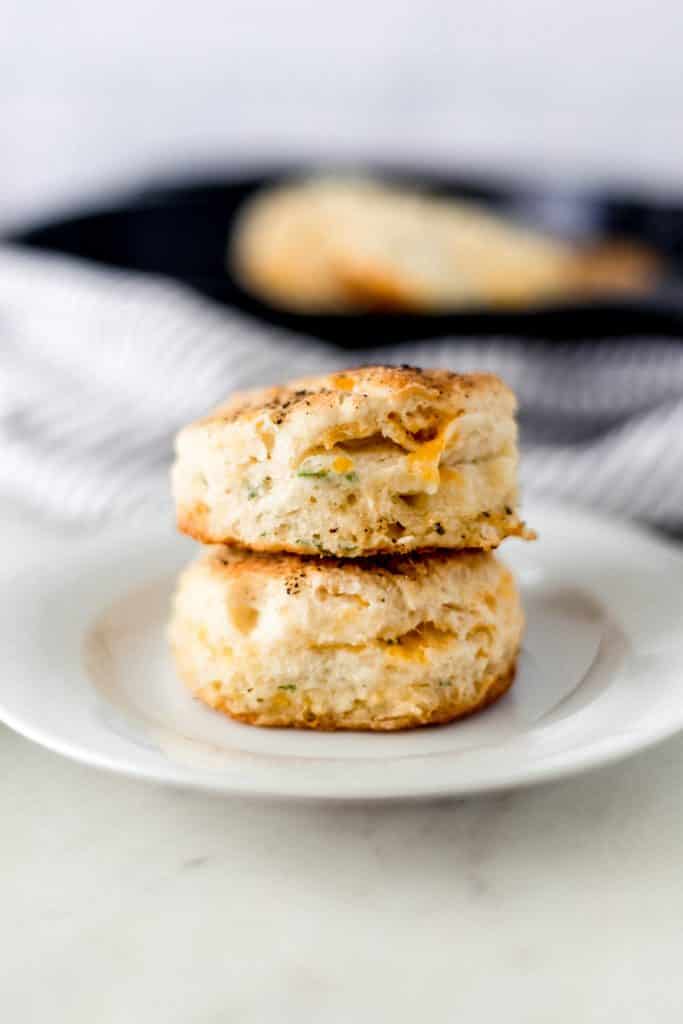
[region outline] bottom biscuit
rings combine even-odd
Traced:
[[[213,708],[252,725],[330,730],[392,730],[448,722],[484,707],[502,695],[512,685],[524,621],[520,599],[510,571],[489,552],[444,552],[399,558],[353,561],[265,555],[220,546],[206,553],[180,577],[170,629],[170,639],[179,672],[196,697]]]

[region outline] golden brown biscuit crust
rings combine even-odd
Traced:
[[[437,545],[432,541],[411,547],[411,552],[420,555],[426,555],[443,550],[466,550],[495,551],[506,538],[517,537],[527,541],[535,540],[538,535],[511,511],[498,516],[487,514],[459,524],[456,543],[452,546]],[[237,549],[246,547],[242,538],[228,536],[223,532],[213,532],[208,521],[208,510],[204,504],[199,503],[193,507],[182,510],[177,516],[177,528],[183,533],[202,543],[212,545],[223,545]],[[303,548],[301,544],[291,544],[284,540],[269,541],[266,537],[250,541],[249,551],[266,555],[287,554],[324,559],[335,554],[319,547]],[[353,557],[364,561],[379,557],[391,557],[395,547],[382,546],[366,547],[354,553]]]
[[[256,417],[265,412],[272,414],[275,425],[280,426],[294,414],[304,409],[310,414],[338,405],[340,392],[361,408],[368,396],[364,389],[380,389],[397,396],[407,398],[417,394],[440,407],[446,404],[453,414],[463,410],[483,395],[505,400],[512,413],[516,407],[516,401],[513,393],[498,376],[486,373],[463,374],[443,369],[424,369],[406,364],[398,366],[384,365],[362,366],[327,375],[301,378],[284,385],[236,393],[225,403],[199,422],[206,425],[215,422],[232,423],[240,419]]]
[[[482,681],[474,697],[466,701],[458,698],[454,699],[445,693],[439,705],[421,714],[387,716],[380,719],[370,714],[364,719],[355,715],[353,719],[347,719],[337,714],[311,715],[310,710],[298,715],[289,707],[250,713],[235,712],[227,702],[217,703],[212,692],[204,689],[196,690],[193,669],[184,663],[182,653],[176,651],[175,655],[181,677],[199,700],[236,721],[255,726],[270,728],[293,728],[328,732],[339,731],[388,732],[428,726],[444,725],[484,710],[505,695],[514,683],[517,669],[516,661],[504,672],[496,676],[489,676]]]
[[[211,572],[219,576],[235,578],[257,575],[271,579],[294,579],[318,582],[322,574],[342,573],[346,579],[354,578],[363,583],[370,573],[388,578],[403,577],[418,582],[427,580],[440,568],[446,569],[476,567],[481,563],[481,552],[477,550],[441,551],[435,548],[427,552],[399,555],[386,554],[365,558],[361,561],[350,558],[324,557],[312,558],[295,553],[280,552],[270,554],[221,545],[209,550],[204,556],[204,561]]]

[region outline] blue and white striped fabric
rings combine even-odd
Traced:
[[[175,430],[224,398],[232,389],[265,384],[306,373],[339,368],[349,362],[349,355],[260,325],[218,307],[165,280],[95,268],[62,258],[0,248],[0,492],[52,517],[83,523],[167,508],[167,472]],[[460,339],[429,341],[363,353],[361,361],[406,362],[457,369],[485,369],[500,373],[519,395],[524,452],[523,481],[526,492],[553,495],[666,527],[683,527],[683,344],[673,338],[541,344],[503,338],[489,341]]]

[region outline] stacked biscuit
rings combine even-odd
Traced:
[[[170,631],[172,647],[181,674],[198,698],[241,721],[264,726],[388,730],[451,720],[490,703],[511,685],[524,622],[513,576],[491,553],[507,535],[529,536],[517,513],[517,438],[514,395],[497,377],[379,366],[297,381],[282,387],[238,394],[207,418],[182,430],[178,438],[173,480],[179,528],[210,547],[179,579]]]

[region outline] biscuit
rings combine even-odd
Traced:
[[[173,483],[179,529],[205,543],[232,543],[255,550],[355,557],[438,548],[495,548],[507,535],[530,535],[517,515],[517,435],[514,395],[497,377],[485,374],[460,375],[449,371],[377,366],[296,381],[282,387],[239,393],[210,416],[182,430],[177,439]]]
[[[471,201],[425,195],[414,189],[360,179],[319,178],[290,183],[258,193],[241,213],[230,248],[230,264],[247,288],[274,304],[303,313],[379,310],[439,312],[479,306],[514,308],[531,303],[603,292],[641,290],[648,285],[657,269],[651,253],[637,246],[604,246],[597,249],[572,243],[524,225]]]
[[[523,613],[512,575],[492,554],[481,552],[440,552],[418,557],[390,557],[359,561],[302,558],[294,555],[263,555],[225,547],[210,549],[185,571],[179,580],[170,627],[170,642],[181,675],[195,696],[213,708],[249,724],[325,729],[392,730],[450,721],[489,704],[512,685],[523,626]]]

